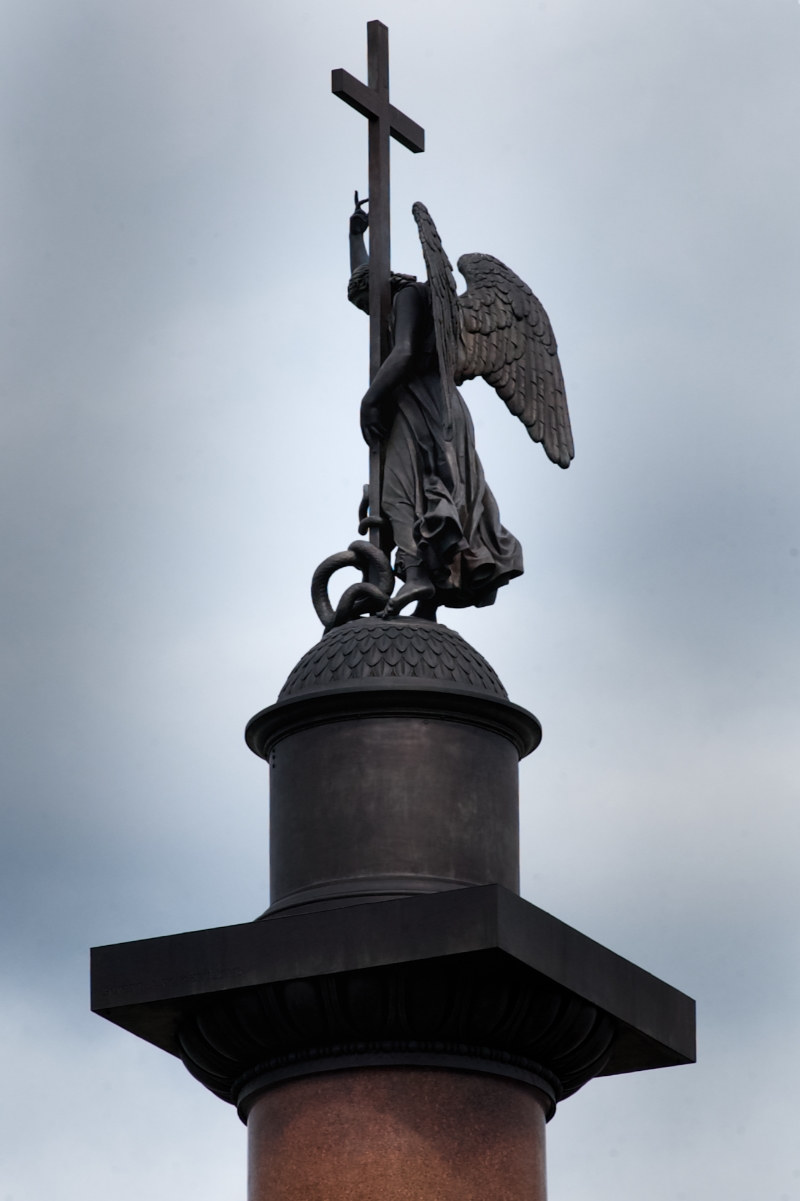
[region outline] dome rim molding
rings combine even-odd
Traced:
[[[509,739],[522,759],[533,752],[541,742],[542,728],[537,718],[521,706],[491,693],[452,685],[443,680],[420,677],[369,677],[338,685],[327,685],[305,691],[278,701],[252,717],[246,727],[245,740],[250,750],[267,762],[279,741],[303,730],[336,721],[391,717],[434,719],[474,725]]]

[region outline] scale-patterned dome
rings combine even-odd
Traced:
[[[388,621],[372,618],[360,618],[334,629],[306,653],[291,673],[278,698],[284,700],[308,691],[370,678],[415,678],[439,682],[504,698],[508,695],[497,675],[485,659],[457,633],[441,624],[411,619]]]

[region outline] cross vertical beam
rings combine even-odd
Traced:
[[[388,28],[379,21],[372,21],[367,24],[368,46],[368,86],[376,95],[376,116],[370,118],[368,125],[369,167],[369,246],[370,264],[369,285],[370,307],[370,381],[374,378],[388,353],[391,310],[390,261],[390,147]]]
[[[390,103],[388,28],[378,20],[367,24],[368,58],[368,86],[342,69],[332,71],[332,92],[368,119],[369,179],[369,238],[370,378],[372,382],[389,351],[391,311],[390,256],[390,138],[394,137],[415,154],[424,151],[424,130]],[[381,449],[373,448],[370,454],[369,511],[372,517],[380,516],[381,486]],[[380,527],[370,528],[370,539],[374,545],[381,546]]]

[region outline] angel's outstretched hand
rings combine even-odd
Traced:
[[[362,206],[368,202],[368,199],[359,200],[357,191],[355,194],[355,209],[350,218],[350,224],[349,231],[351,235],[363,235],[367,229],[369,224],[369,217],[367,212],[364,212]]]

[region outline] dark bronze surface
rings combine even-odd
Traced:
[[[360,524],[362,531],[375,522],[381,530],[381,548],[388,554],[396,544],[395,572],[404,581],[401,590],[381,607],[381,593],[353,595],[340,621],[367,611],[390,619],[415,602],[417,616],[434,617],[437,606],[482,607],[494,603],[498,589],[523,572],[522,549],[511,533],[502,526],[496,501],[487,485],[476,449],[472,421],[456,385],[480,375],[490,384],[554,462],[566,469],[575,453],[556,340],[545,309],[529,287],[501,261],[489,255],[469,254],[458,260],[469,289],[458,297],[452,268],[430,214],[422,203],[413,205],[428,273],[428,284],[419,284],[413,277],[392,275],[391,348],[361,402],[361,427],[374,461],[377,454],[381,465],[380,508],[376,507],[372,474],[369,495],[369,517]],[[359,309],[366,306],[365,281],[370,259],[363,242],[368,219],[358,206],[350,219],[351,300]]]
[[[369,483],[359,513],[359,529],[384,556],[381,562],[362,562],[363,582],[350,588],[335,615],[319,583],[340,566],[351,565],[357,543],[318,567],[311,595],[326,630],[367,612],[391,619],[414,603],[416,616],[434,620],[438,606],[485,606],[494,603],[498,589],[523,572],[522,551],[515,538],[501,525],[497,505],[486,484],[475,448],[472,420],[455,385],[482,375],[526,427],[531,438],[543,444],[549,458],[566,469],[575,453],[556,339],[544,307],[525,282],[499,260],[487,254],[466,254],[457,261],[469,287],[458,297],[452,268],[428,209],[419,202],[413,206],[428,274],[427,284],[390,272],[390,136],[395,136],[412,150],[424,150],[424,133],[389,104],[388,30],[379,22],[368,23],[369,87],[340,70],[333,72],[332,91],[369,119],[369,214],[357,194],[350,222],[351,301],[370,314],[370,386],[361,403],[361,428],[369,449]],[[397,547],[394,569],[403,584],[396,596],[386,583],[390,553]],[[369,254],[363,242],[369,227]]]
[[[256,922],[99,948],[92,951],[92,1009],[175,1056],[212,1092],[259,1117],[258,1172],[269,1182],[271,1146],[281,1144],[282,1109],[267,1097],[317,1097],[321,1123],[333,1122],[343,1080],[356,1080],[366,1113],[380,1095],[380,1079],[424,1080],[419,1101],[441,1117],[444,1094],[477,1080],[467,1108],[503,1111],[502,1096],[541,1116],[593,1077],[695,1061],[694,1001],[519,898],[517,763],[538,746],[542,731],[534,715],[511,702],[492,667],[455,632],[435,623],[436,606],[486,605],[522,568],[520,545],[502,525],[475,451],[472,424],[455,383],[481,374],[562,468],[572,459],[572,440],[555,340],[546,313],[522,280],[492,256],[470,255],[458,260],[469,290],[458,298],[451,268],[427,209],[414,205],[429,277],[427,285],[389,272],[389,139],[393,136],[414,152],[424,149],[424,133],[389,102],[388,31],[379,21],[368,25],[369,86],[341,71],[333,72],[333,91],[369,119],[370,213],[357,198],[351,221],[351,299],[371,312],[371,387],[362,404],[362,427],[370,444],[370,486],[358,520],[370,538],[327,560],[315,573],[312,598],[327,632],[293,669],[278,701],[250,720],[248,746],[271,765],[271,908]],[[326,588],[333,569],[356,565],[364,574],[333,609]],[[290,1157],[276,1196],[316,1196],[300,1187]],[[535,1146],[536,1197],[544,1196],[542,1131]],[[356,1172],[342,1200],[372,1195]],[[314,1113],[311,1101],[292,1112],[306,1133]],[[398,544],[394,570],[405,582],[397,598],[388,554]],[[451,1173],[441,1188],[461,1196],[463,1184]],[[398,616],[412,600],[418,603],[413,619]],[[370,260],[362,239],[370,224]],[[341,1137],[357,1138],[351,1121]]]
[[[460,256],[457,267],[467,282],[467,290],[459,297],[452,268],[427,207],[418,202],[413,207],[427,268],[443,387],[449,387],[480,376],[495,389],[512,414],[521,420],[533,441],[542,443],[549,459],[566,469],[575,455],[564,384],[555,335],[544,307],[525,282],[494,255],[475,253]]]
[[[508,701],[478,692],[422,679],[386,679],[375,678],[335,687],[325,687],[283,700],[253,716],[247,728],[247,741],[252,751],[267,760],[272,748],[282,739],[300,730],[334,721],[400,715],[411,718],[432,718],[469,724],[498,734],[512,741],[520,758],[530,754],[541,741],[541,728],[536,718],[526,710]]]
[[[244,1118],[258,1093],[287,1079],[350,1067],[419,1066],[457,1068],[510,1078],[533,1086],[548,1099],[548,1117],[553,1115],[558,1101],[571,1095],[607,1065],[616,1031],[615,1021],[595,1007],[492,951],[483,953],[237,990],[200,1003],[184,1015],[177,1033],[183,1062],[192,1075],[223,1100],[235,1104]]]
[[[392,135],[415,153],[424,150],[424,131],[390,105],[388,29],[378,21],[368,23],[368,86],[341,69],[332,73],[332,90],[369,121],[369,213],[357,193],[350,221],[351,300],[370,314],[370,386],[361,403],[361,428],[369,447],[369,481],[359,513],[359,530],[382,555],[379,561],[365,556],[357,543],[327,559],[315,572],[311,598],[327,631],[367,612],[389,620],[414,603],[416,616],[434,620],[437,608],[492,605],[498,589],[523,572],[522,551],[515,538],[501,525],[497,505],[484,480],[470,417],[455,385],[479,375],[486,379],[554,462],[567,468],[574,452],[564,384],[552,327],[540,301],[516,274],[491,255],[469,254],[458,260],[469,289],[459,298],[449,260],[428,210],[420,203],[413,205],[428,274],[427,286],[410,277],[390,274],[390,140]],[[326,592],[330,573],[350,564],[363,568],[363,582],[350,586],[334,613]],[[403,584],[395,596],[389,554],[397,547],[394,569]],[[363,244],[369,227],[369,254]]]
[[[393,624],[366,618],[330,632],[293,670],[277,704],[257,715],[247,727],[247,744],[270,763],[270,880],[272,909],[350,897],[377,898],[489,883],[518,890],[518,758],[539,743],[540,726],[534,717],[508,701],[501,683],[487,662],[455,632],[435,623],[411,620]]]
[[[368,85],[364,84],[343,69],[332,71],[332,92],[368,119],[370,262],[370,378],[376,375],[389,350],[389,323],[391,306],[390,279],[390,137],[394,138],[415,154],[425,150],[425,131],[389,102],[389,57],[388,28],[379,21],[370,21],[367,26],[368,50]]]
[[[313,573],[311,589],[312,604],[326,632],[350,622],[358,613],[375,611],[383,609],[392,593],[394,582],[393,570],[388,557],[379,547],[357,539],[345,551],[329,556]],[[362,581],[346,588],[334,610],[328,595],[328,583],[333,573],[345,567],[355,567],[362,570]]]
[[[518,753],[508,738],[468,723],[427,717],[385,715],[325,723],[283,738],[270,753],[270,890],[273,909],[340,897],[399,895],[496,882],[516,892],[519,886],[518,789]]]
[[[388,28],[379,21],[370,21],[367,26],[368,48],[368,82],[367,86],[342,69],[332,71],[332,91],[368,119],[370,260],[369,265],[370,325],[370,380],[375,377],[389,352],[391,303],[390,272],[390,137],[394,138],[414,153],[424,152],[424,130],[390,103]],[[370,451],[370,473],[369,494],[371,514],[376,518],[380,515],[380,485],[381,460],[380,447]],[[386,549],[386,539],[377,521],[368,532],[372,545]]]
[[[495,671],[483,656],[455,631],[442,624],[408,619],[389,623],[373,618],[365,618],[333,630],[305,654],[290,674],[279,696],[281,701],[312,690],[361,682],[369,679],[417,681],[422,680],[487,694],[507,700],[507,693]]]
[[[602,1075],[694,1062],[695,1056],[694,1002],[688,997],[500,886],[490,885],[372,903],[334,903],[318,910],[282,913],[246,924],[97,948],[92,951],[92,1010],[174,1055],[181,1055],[179,1029],[184,1018],[216,998],[263,986],[435,961],[460,965],[471,956],[490,981],[500,966],[513,974],[529,972],[533,990],[553,988],[603,1012],[615,1022],[616,1036]],[[375,1040],[375,1035],[354,1032],[352,1042]],[[486,952],[497,957],[487,969]]]

